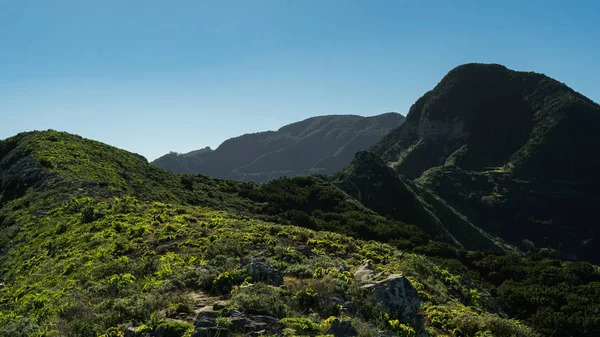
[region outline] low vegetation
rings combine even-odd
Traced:
[[[0,204],[0,336],[122,336],[129,327],[139,334],[148,332],[170,336],[192,336],[198,296],[223,298],[228,301],[217,320],[218,327],[228,328],[232,323],[225,311],[270,312],[283,325],[283,336],[325,335],[335,320],[351,323],[359,336],[377,336],[382,330],[403,337],[417,334],[413,326],[381,311],[353,274],[367,259],[380,278],[399,273],[407,276],[419,294],[427,332],[431,336],[597,336],[600,330],[600,314],[595,304],[600,298],[600,271],[596,265],[580,262],[565,262],[544,256],[543,251],[533,251],[526,257],[499,252],[471,252],[435,242],[416,227],[386,218],[369,210],[322,178],[314,177],[275,180],[265,186],[170,173],[152,167],[138,156],[72,135],[50,131],[25,134],[0,142],[0,169],[2,185]],[[249,259],[263,261],[283,275],[282,285],[254,279],[245,267]]]

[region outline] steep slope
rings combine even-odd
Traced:
[[[152,336],[171,336],[260,335],[313,336],[326,333],[365,336],[388,335],[428,336],[459,334],[466,336],[540,336],[531,327],[547,336],[596,336],[600,327],[595,307],[600,295],[600,268],[586,263],[569,263],[533,256],[529,258],[469,252],[432,242],[416,227],[376,215],[328,181],[315,177],[277,179],[265,185],[221,180],[198,175],[176,175],[149,165],[143,157],[94,141],[57,131],[21,133],[0,143],[0,336]]]
[[[538,246],[559,249],[564,257],[589,259],[598,262],[600,254],[597,242],[600,232],[594,218],[594,210],[600,206],[599,182],[600,158],[594,154],[600,145],[600,106],[559,82],[541,74],[512,71],[500,65],[468,64],[451,70],[433,90],[427,93],[412,106],[403,125],[393,130],[371,149],[400,174],[433,191],[478,227],[513,242],[528,239]]]
[[[473,250],[486,250],[505,247],[494,242],[494,238],[472,224],[449,205],[438,199],[428,191],[400,177],[375,154],[368,152],[359,152],[350,166],[338,175],[336,180],[339,186],[365,205],[381,214],[385,214],[408,223],[415,224],[428,233],[434,240]]]
[[[366,149],[377,142],[391,129],[402,124],[404,117],[395,113],[388,113],[371,117],[363,117],[351,115],[335,115],[315,117],[285,126],[276,131],[271,131],[249,134],[227,140],[215,150],[206,149],[179,155],[172,153],[155,160],[154,165],[178,173],[198,173],[221,178],[249,181],[263,182],[283,176],[293,176],[311,174],[331,174],[338,171],[350,163],[355,153]]]

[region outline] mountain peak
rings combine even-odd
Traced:
[[[543,175],[556,178],[579,177],[594,178],[596,169],[600,169],[600,162],[587,154],[600,144],[598,133],[591,129],[600,121],[600,106],[563,84],[542,74],[509,70],[505,66],[494,64],[465,64],[452,69],[435,87],[420,98],[410,109],[405,123],[388,134],[372,150],[403,173],[415,178],[431,167],[451,164],[470,169],[481,169],[487,167],[505,167],[515,174],[527,177]],[[553,162],[552,168],[541,171],[535,170],[544,161]],[[582,147],[588,150],[575,153],[572,149]],[[582,162],[574,168],[573,161]]]
[[[513,242],[525,236],[538,245],[560,248],[564,257],[597,258],[592,238],[599,236],[592,210],[600,204],[597,193],[591,193],[599,184],[600,158],[595,154],[600,146],[600,106],[562,83],[540,73],[515,71],[498,64],[465,64],[452,69],[432,90],[426,93],[413,104],[403,125],[393,130],[371,149],[400,174],[432,191],[472,223],[491,233]]]

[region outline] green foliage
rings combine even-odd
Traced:
[[[235,270],[231,271],[227,271],[222,273],[217,276],[213,282],[213,290],[222,293],[228,293],[232,290],[234,286],[242,284],[249,276],[247,275],[245,271]]]
[[[156,327],[155,331],[156,335],[160,336],[169,337],[183,337],[189,335],[193,332],[193,325],[188,323],[178,322],[162,322]]]
[[[585,262],[569,263],[534,255],[520,257],[497,253],[474,253],[431,242],[415,227],[384,218],[364,208],[327,181],[315,177],[283,179],[262,185],[217,180],[199,176],[178,176],[150,167],[143,159],[129,153],[63,133],[53,132],[24,134],[0,143],[0,151],[8,151],[3,166],[9,161],[31,164],[0,193],[0,283],[0,336],[81,336],[118,335],[123,327],[133,324],[146,332],[159,332],[179,337],[190,333],[192,325],[165,320],[194,311],[193,293],[210,292],[214,295],[231,293],[231,307],[243,310],[265,310],[277,315],[293,334],[323,334],[323,321],[332,316],[350,318],[361,336],[372,336],[379,329],[410,335],[410,326],[381,316],[377,304],[353,277],[353,271],[368,258],[375,273],[383,278],[392,273],[404,273],[417,289],[429,327],[443,334],[460,333],[467,336],[536,336],[528,326],[546,336],[559,336],[571,333],[583,336],[596,336],[600,330],[595,309],[600,293],[599,267]],[[260,256],[285,275],[283,287],[274,287],[249,280],[239,258]],[[220,318],[219,326],[227,326],[227,321]]]
[[[315,269],[313,276],[315,278],[321,278],[325,276],[326,275],[330,275],[332,278],[340,280],[346,283],[352,283],[353,281],[353,274],[348,271],[341,271],[336,268],[328,268],[324,269],[319,267]]]
[[[281,319],[281,322],[287,327],[294,330],[294,333],[300,335],[314,335],[320,331],[320,324],[313,321],[309,318],[301,317],[297,317],[293,318],[291,317]]]
[[[388,323],[391,328],[391,330],[397,334],[397,336],[404,337],[415,337],[416,335],[415,331],[410,325],[404,324],[399,322],[399,320],[389,320]]]
[[[233,305],[242,309],[251,310],[261,310],[273,313],[278,317],[283,318],[290,313],[290,309],[285,300],[286,293],[279,288],[261,283],[257,283],[257,284],[250,286],[232,290],[232,296],[231,301]]]

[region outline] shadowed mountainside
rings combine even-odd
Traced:
[[[313,174],[333,174],[349,164],[356,152],[367,149],[378,141],[390,130],[402,124],[404,116],[394,113],[388,113],[377,116],[365,117],[350,115],[335,115],[314,117],[285,126],[276,131],[270,131],[248,134],[226,140],[215,151],[208,148],[184,154],[171,153],[154,160],[152,164],[176,173],[197,173],[222,178],[246,181],[265,182],[280,177]]]
[[[599,261],[598,246],[600,232],[594,212],[600,207],[599,177],[600,157],[595,154],[600,145],[600,106],[561,83],[542,74],[512,71],[500,65],[486,64],[465,64],[450,71],[435,88],[424,95],[411,107],[404,124],[393,130],[371,149],[393,168],[402,179],[414,179],[413,182],[437,195],[474,225],[487,232],[514,243],[526,239],[537,246],[557,249],[566,258]],[[396,219],[403,219],[405,215],[395,215]]]

